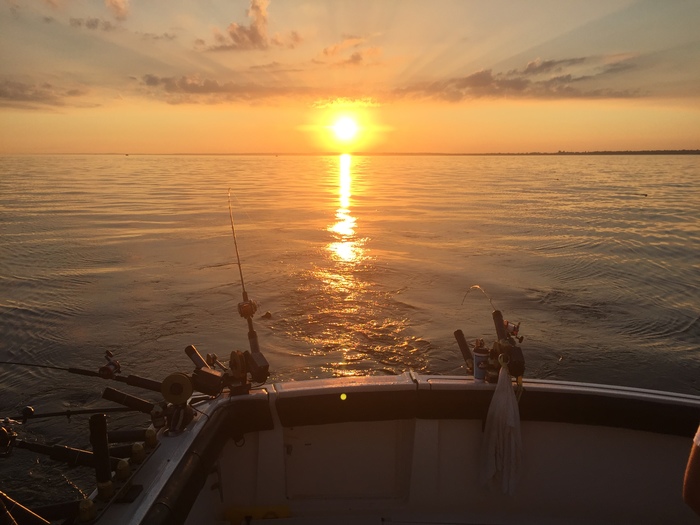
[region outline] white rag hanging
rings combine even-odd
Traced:
[[[481,448],[481,478],[482,484],[500,483],[504,494],[514,494],[520,472],[522,449],[519,409],[507,366],[502,366],[499,372],[498,382],[489,407]]]

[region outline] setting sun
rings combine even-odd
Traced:
[[[342,117],[333,124],[332,129],[335,135],[339,140],[343,141],[347,141],[351,140],[356,136],[359,129],[358,125],[352,118],[348,117]]]

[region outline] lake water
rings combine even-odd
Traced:
[[[479,337],[493,341],[492,304],[510,321],[521,322],[527,377],[607,383],[700,394],[700,156],[114,156],[21,156],[0,158],[0,360],[97,369],[109,349],[121,363],[123,372],[161,380],[172,372],[193,370],[183,350],[189,344],[227,360],[231,349],[247,350],[246,324],[236,311],[242,294],[226,198],[229,187],[246,290],[259,305],[255,326],[274,381],[362,374],[397,374],[409,369],[430,374],[466,374],[453,334],[461,328],[470,342]],[[27,404],[42,412],[106,405],[99,397],[106,383],[49,369],[0,365],[0,416],[14,415]],[[25,451],[14,452],[20,468],[0,462],[0,489],[32,500],[39,497],[19,479],[19,473],[75,491],[83,485]],[[21,430],[24,438],[87,447],[86,417],[36,421]],[[112,416],[110,425],[126,424],[132,416]]]

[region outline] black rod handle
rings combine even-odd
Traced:
[[[462,330],[457,330],[454,332],[454,336],[457,342],[462,355],[464,360],[468,367],[473,366],[473,358],[472,354]]]
[[[146,437],[147,429],[135,429],[129,430],[108,431],[108,443],[128,443],[141,441],[145,441]]]
[[[66,370],[70,373],[81,375],[83,375],[93,377],[101,377],[98,372],[90,370],[83,369],[71,367],[70,367]]]
[[[128,385],[133,386],[160,393],[161,391],[161,382],[150,379],[137,376],[133,375],[129,375],[125,377],[117,375],[114,378],[116,381],[124,383]]]
[[[493,319],[497,335],[499,341],[508,339],[508,335],[505,328],[503,316],[500,310],[495,310],[492,314]]]
[[[107,400],[115,402],[124,406],[147,414],[151,413],[154,407],[154,404],[150,402],[110,387],[107,387],[103,392],[102,397]]]

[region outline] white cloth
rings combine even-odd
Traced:
[[[696,446],[700,447],[700,426],[699,426],[693,441]]]
[[[504,494],[514,494],[520,473],[522,450],[520,420],[518,404],[507,367],[502,367],[499,373],[498,382],[489,407],[481,448],[481,478],[482,484],[487,485],[493,482],[501,484],[501,489]]]

